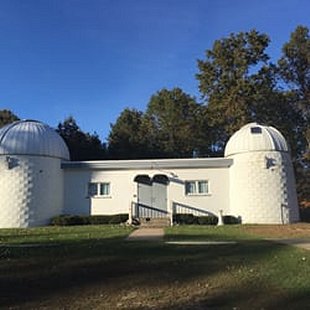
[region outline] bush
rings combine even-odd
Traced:
[[[223,223],[226,224],[240,224],[241,222],[240,218],[235,217],[230,215],[225,215],[227,216],[223,216]]]
[[[195,216],[192,214],[175,214],[173,219],[176,224],[187,225],[197,224],[200,225],[216,225],[218,222],[218,218],[215,216]]]
[[[115,215],[96,215],[92,216],[70,215],[62,215],[56,216],[52,218],[50,224],[56,226],[62,226],[83,225],[91,225],[112,224],[118,224],[126,222],[128,219],[128,214],[117,214]]]
[[[175,214],[173,219],[173,223],[174,222],[178,224],[187,224],[185,225],[196,224],[197,222],[197,217],[196,217],[192,214]]]
[[[129,218],[128,214],[118,214],[113,216],[112,216],[109,222],[109,224],[116,224],[125,223],[128,219]]]
[[[174,217],[174,223],[184,225],[198,224],[199,225],[217,225],[218,223],[218,217],[213,215],[207,216],[195,216],[192,214],[175,214]],[[240,219],[236,217],[228,215],[224,216],[223,215],[223,220],[224,224],[240,224]]]
[[[199,216],[198,218],[197,216],[197,221],[199,225],[217,225],[218,221],[218,217],[214,216]]]
[[[306,207],[308,208],[300,208],[300,220],[303,222],[310,222],[310,207]]]
[[[94,225],[109,224],[109,222],[111,218],[111,216],[109,215],[92,215],[94,216],[89,216],[89,224]]]
[[[60,216],[56,216],[51,219],[51,225],[59,226],[78,225],[83,225],[88,224],[88,222],[86,218],[81,216],[73,215],[58,215]]]

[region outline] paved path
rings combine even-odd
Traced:
[[[303,249],[310,250],[310,241],[307,237],[307,239],[297,238],[288,239],[276,238],[269,238],[266,240],[269,240],[277,243],[290,245],[298,247]]]
[[[162,241],[163,239],[164,233],[164,229],[162,228],[140,228],[135,230],[125,239],[128,241]],[[277,243],[290,245],[298,247],[303,249],[310,250],[310,239],[294,238],[290,239],[276,238],[267,238],[266,240],[272,241]]]
[[[164,231],[162,228],[140,228],[135,230],[127,237],[127,239],[125,240],[130,241],[163,241]]]

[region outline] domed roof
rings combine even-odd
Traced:
[[[281,133],[276,129],[272,127],[267,126],[263,126],[256,123],[249,123],[233,134],[227,143],[225,149],[225,157],[239,153],[259,151],[276,151],[287,152],[289,151],[288,146],[285,139]]]
[[[47,125],[37,121],[31,120],[22,120],[6,125],[0,129],[0,155],[28,155],[45,156],[58,158],[68,160],[70,159],[69,151],[64,141],[56,131]]]

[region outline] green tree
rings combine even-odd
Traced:
[[[145,158],[154,157],[153,150],[155,153],[156,147],[152,135],[153,131],[152,128],[152,124],[148,118],[139,110],[126,108],[120,115],[114,124],[111,125],[111,129],[108,140],[108,145],[109,157],[117,159],[124,159]]]
[[[282,49],[283,54],[278,63],[281,76],[296,96],[298,103],[308,116],[310,113],[310,43],[309,28],[302,26],[298,26],[292,34],[291,34],[289,42],[285,43]]]
[[[297,26],[296,30],[291,34],[289,42],[285,43],[282,49],[282,55],[278,63],[279,74],[283,84],[284,84],[286,96],[290,101],[295,110],[298,110],[302,116],[302,119],[297,123],[298,125],[291,132],[293,133],[298,132],[299,134],[294,141],[297,148],[295,164],[297,181],[297,187],[298,197],[301,204],[306,203],[310,201],[310,167],[309,161],[310,157],[309,147],[310,143],[310,59],[310,43],[309,28],[302,26]]]
[[[0,128],[6,125],[15,121],[19,120],[19,119],[12,111],[5,109],[4,110],[0,110]]]
[[[82,160],[89,160],[102,159],[106,158],[106,150],[105,145],[102,144],[97,134],[84,133],[79,127],[74,119],[71,115],[70,117],[66,118],[63,123],[58,123],[57,131],[62,137],[65,141],[69,149],[70,153],[71,160],[75,161]]]
[[[305,141],[307,140],[308,147],[310,144],[310,128],[309,124],[310,120],[310,43],[309,28],[299,25],[291,35],[289,41],[285,43],[282,49],[282,55],[278,63],[278,65],[280,76],[285,84],[287,90],[286,95],[290,100],[296,109],[300,110],[303,116],[303,121],[301,121],[299,125],[303,132],[303,139],[301,138],[296,142],[300,145],[299,156],[300,157],[307,146]]]
[[[175,88],[171,90],[163,89],[151,97],[151,98],[147,108],[146,115],[149,117],[153,124],[153,129],[156,132],[152,135],[157,137],[157,143],[162,157],[192,157],[193,151],[197,151],[200,153],[205,153],[208,145],[208,136],[207,121],[205,117],[203,117],[205,108],[197,104],[194,98],[184,92],[179,88]]]
[[[294,160],[299,157],[304,147],[303,125],[304,121],[301,111],[297,109],[292,96],[280,88],[278,84],[277,67],[273,65],[265,66],[256,74],[251,78],[255,85],[254,89],[254,93],[252,105],[253,115],[254,115],[253,119],[259,123],[273,126],[279,130],[284,135],[290,146],[291,150],[291,154]]]
[[[227,38],[216,40],[211,50],[206,50],[206,60],[198,60],[198,64],[199,72],[196,76],[199,82],[199,88],[203,99],[208,108],[208,117],[213,133],[213,144],[218,146],[220,151],[229,137],[243,125],[256,119],[258,109],[256,95],[261,97],[265,94],[258,92],[262,86],[258,87],[257,76],[258,72],[266,65],[269,58],[265,51],[269,43],[269,39],[267,35],[258,33],[255,29],[249,32],[241,32],[237,34],[232,34]]]

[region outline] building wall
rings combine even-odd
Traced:
[[[63,212],[63,171],[60,167],[62,160],[48,157],[20,155],[16,156],[12,155],[8,156],[1,155],[0,158],[0,228],[28,227],[45,225],[49,223],[50,218]]]
[[[175,203],[177,213],[192,213],[196,215],[201,215],[198,210],[196,211],[182,206],[187,206],[208,211],[209,212],[214,215],[218,215],[219,210],[223,210],[226,215],[229,210],[229,168],[204,168],[202,169],[182,169],[174,171],[178,176],[175,182],[172,180],[169,187],[168,196],[170,200],[170,204]],[[192,196],[185,195],[185,181],[189,181],[192,180],[209,180],[209,194]]]
[[[146,174],[151,177],[157,174],[166,174],[170,180],[167,190],[167,198],[168,210],[171,210],[173,202],[178,211],[183,213],[187,212],[187,206],[208,211],[213,214],[217,214],[220,209],[228,213],[229,207],[229,173],[228,168],[215,168],[185,169],[183,168],[164,171],[150,170],[101,170],[79,169],[65,169],[65,213],[72,214],[90,214],[94,215],[103,214],[107,214],[128,213],[132,202],[137,202],[137,183],[133,181],[137,175]],[[210,194],[202,196],[185,196],[185,180],[209,180]],[[109,182],[111,187],[111,193],[110,197],[100,198],[90,198],[87,194],[88,182]]]
[[[234,163],[230,168],[230,195],[231,213],[241,217],[242,223],[261,223],[280,224],[294,222],[299,219],[294,176],[289,154],[285,152],[271,151],[258,151],[237,154],[232,156]]]

